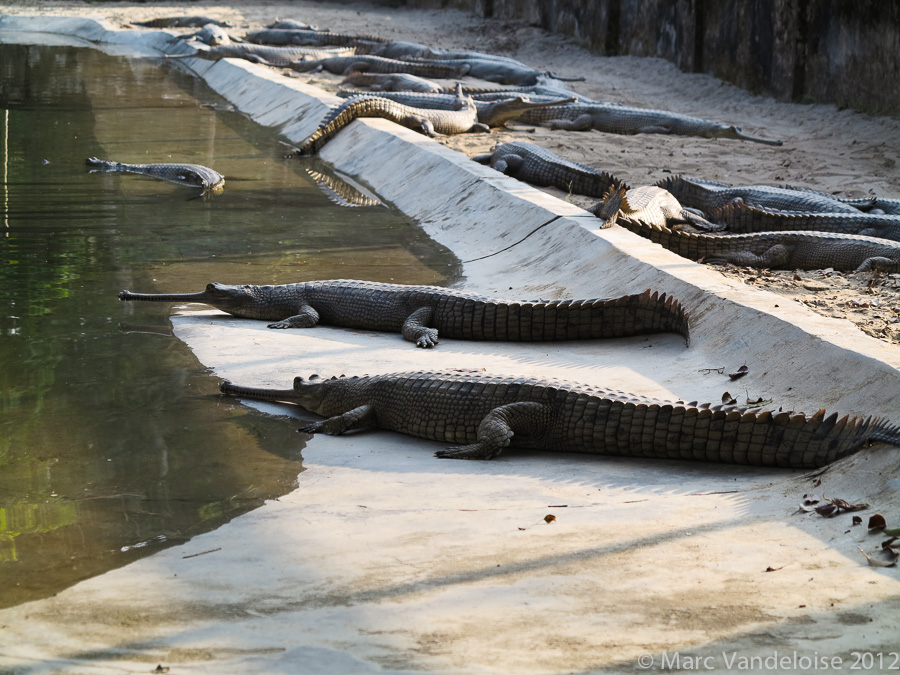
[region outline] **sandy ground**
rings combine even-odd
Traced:
[[[566,38],[545,33],[520,21],[487,20],[452,10],[408,10],[361,3],[337,3],[329,7],[315,2],[123,3],[22,0],[0,4],[0,13],[102,16],[119,26],[150,18],[183,14],[215,16],[233,23],[232,34],[259,27],[276,18],[296,18],[341,32],[364,33],[446,47],[473,49],[512,56],[528,64],[567,76],[584,76],[586,81],[572,84],[573,89],[592,98],[646,107],[655,107],[736,124],[749,134],[784,140],[783,148],[747,142],[653,135],[620,136],[595,132],[566,132],[540,128],[446,137],[442,142],[470,155],[486,152],[497,142],[526,138],[567,158],[611,172],[633,185],[653,183],[670,175],[684,174],[734,184],[792,184],[850,197],[869,195],[900,197],[900,121],[822,105],[782,103],[750,93],[706,75],[681,73],[675,66],[661,59],[623,57],[607,58],[591,54]],[[721,267],[722,273],[789,297],[824,315],[849,319],[870,335],[894,343],[900,342],[900,274],[768,271]],[[302,75],[285,71],[326,89],[335,90],[342,78],[330,75]],[[592,201],[552,189],[547,191],[585,206]]]

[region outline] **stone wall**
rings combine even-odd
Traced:
[[[553,32],[569,35],[592,51],[608,55],[658,56],[672,61],[685,71],[709,73],[754,92],[799,102],[826,102],[878,114],[900,115],[900,87],[896,86],[900,63],[900,2],[896,0],[405,0],[408,6],[463,9],[487,17],[523,20]]]

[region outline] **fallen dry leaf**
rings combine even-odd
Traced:
[[[556,521],[556,517],[551,514],[549,514],[544,517],[544,521],[549,524]]]
[[[857,546],[858,549],[866,559],[869,565],[875,567],[890,567],[896,565],[897,560],[899,556],[894,556],[893,560],[885,560],[873,558],[864,552],[861,548]]]
[[[869,530],[882,530],[886,528],[886,522],[884,516],[877,513],[872,515],[869,519],[867,526]]]
[[[870,505],[866,503],[851,504],[845,500],[838,498],[829,498],[823,494],[823,499],[833,504],[844,511],[858,511],[867,509]]]
[[[749,373],[749,367],[745,364],[740,367],[736,372],[728,374],[731,380],[737,380]]]
[[[722,396],[722,403],[725,405],[731,405],[736,404],[736,399],[732,397],[730,393],[726,391]]]

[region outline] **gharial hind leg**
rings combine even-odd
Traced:
[[[545,431],[549,415],[549,409],[540,403],[532,402],[520,402],[504,405],[494,409],[485,416],[478,428],[476,444],[454,447],[436,452],[435,456],[440,458],[489,460],[499,455],[503,448],[509,445],[513,436],[517,434],[524,437],[537,438]]]

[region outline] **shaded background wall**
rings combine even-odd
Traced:
[[[607,55],[659,56],[673,62],[687,72],[705,72],[757,93],[799,102],[826,102],[877,114],[900,115],[900,0],[404,0],[410,7],[463,9],[487,17],[519,19],[553,32],[568,35],[590,50]]]

